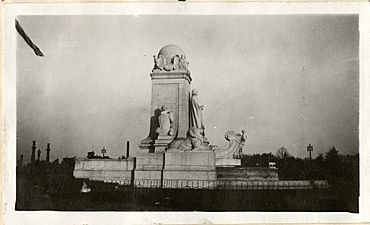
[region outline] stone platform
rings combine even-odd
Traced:
[[[184,152],[167,152],[165,155],[165,162],[163,179],[177,179],[200,180],[216,180],[215,153],[211,151],[200,151],[194,152],[186,151]]]
[[[135,168],[135,162],[134,158],[129,158],[127,159],[76,159],[73,174],[74,178],[87,179],[108,182],[125,183],[129,182],[132,178],[133,172]]]
[[[200,186],[206,187],[210,187],[217,178],[216,172],[215,159],[215,153],[212,151],[182,151],[177,152],[168,152],[164,154],[165,160],[164,159],[165,164],[163,172],[163,183],[164,187],[172,187],[180,185],[176,182],[180,179],[183,183],[180,186],[190,186],[187,181],[197,181]]]
[[[146,182],[150,180],[158,182],[165,187],[170,187],[180,185],[177,183],[180,179],[184,187],[192,185],[193,181],[201,182],[200,186],[208,187],[217,180],[215,160],[215,153],[212,151],[175,151],[163,153],[147,153],[138,155],[136,158],[122,159],[77,159],[75,165],[74,174],[74,178],[87,179],[108,182],[122,183],[126,184],[129,183],[140,184],[141,188],[153,184]]]
[[[137,180],[149,180],[147,179],[156,180],[161,180],[163,175],[162,173],[164,165],[164,153],[142,153],[136,157],[136,167],[134,173],[134,179]]]

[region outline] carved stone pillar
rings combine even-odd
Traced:
[[[184,53],[179,47],[173,45],[169,45],[162,48],[156,57],[154,56],[155,65],[153,70],[150,75],[152,80],[152,91],[150,127],[149,136],[139,144],[140,149],[150,152],[163,152],[168,143],[169,143],[175,138],[185,138],[187,131],[189,128],[189,108],[190,88],[191,78],[190,73],[187,68],[187,64]],[[174,119],[172,126],[174,132],[172,136],[168,135],[164,135],[158,136],[155,130],[159,127],[158,118],[160,114],[162,106],[166,106],[172,111]]]

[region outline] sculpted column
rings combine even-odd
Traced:
[[[152,80],[152,89],[151,112],[150,129],[148,137],[146,139],[142,140],[139,146],[144,152],[163,152],[168,143],[169,143],[175,138],[185,138],[189,127],[189,114],[190,88],[191,78],[186,57],[182,49],[174,45],[167,45],[160,50],[157,56],[154,56],[154,67],[150,75]]]

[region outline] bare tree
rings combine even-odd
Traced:
[[[286,148],[284,147],[282,147],[278,149],[276,153],[277,158],[284,159],[288,157],[290,157],[290,155]]]

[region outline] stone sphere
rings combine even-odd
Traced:
[[[178,56],[185,55],[183,50],[179,47],[175,45],[166,45],[159,51],[158,56],[160,56],[160,55],[168,59],[172,59],[173,57],[177,55]]]

